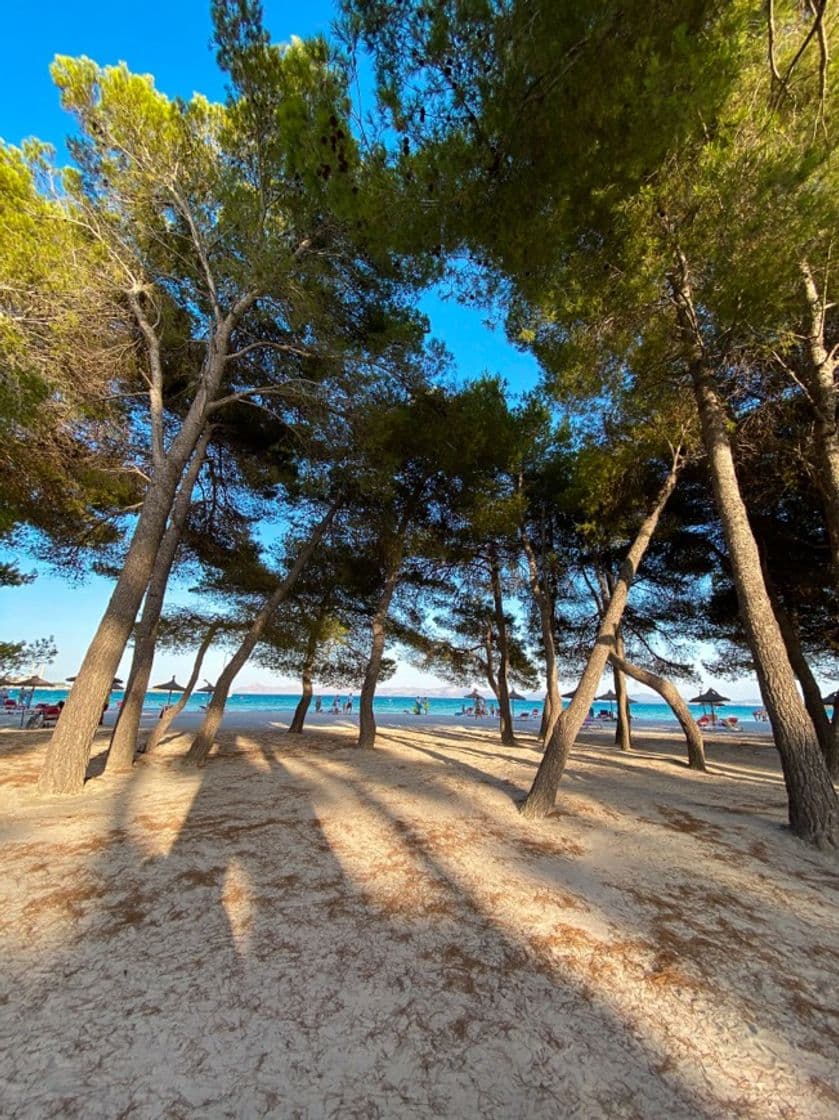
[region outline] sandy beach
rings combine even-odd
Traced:
[[[709,775],[687,771],[683,744],[669,732],[644,731],[633,754],[620,755],[608,729],[583,732],[561,786],[556,813],[544,823],[527,823],[515,811],[539,764],[534,729],[519,729],[519,747],[502,747],[490,729],[389,717],[373,753],[354,749],[352,720],[322,716],[299,738],[263,714],[227,719],[208,767],[188,772],[179,763],[197,716],[183,716],[158,751],[121,779],[95,777],[78,798],[37,801],[33,794],[45,733],[0,733],[2,991],[0,995],[0,1113],[10,1117],[685,1117],[834,1118],[838,1109],[836,965],[839,960],[839,881],[834,862],[796,841],[784,827],[786,801],[776,753],[764,736],[708,736]]]

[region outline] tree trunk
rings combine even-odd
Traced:
[[[621,567],[610,600],[600,624],[594,645],[571,703],[558,717],[532,787],[522,807],[522,814],[529,818],[542,818],[553,810],[559,783],[572,745],[590,708],[607,661],[614,648],[615,636],[621,620],[632,582],[676,482],[681,465],[680,456],[676,453],[670,472],[658,495],[652,510],[642,524]]]
[[[716,501],[727,544],[744,629],[755,666],[763,702],[771,722],[775,743],[780,755],[788,797],[789,819],[793,833],[818,847],[839,847],[839,804],[821,754],[811,720],[797,692],[794,675],[764,581],[759,553],[739,488],[724,411],[711,376],[700,352],[691,363],[691,372]]]
[[[809,263],[805,258],[800,264],[807,312],[808,332],[802,376],[814,415],[814,441],[820,468],[816,475],[816,482],[822,495],[831,551],[835,579],[839,582],[839,414],[839,388],[836,381],[836,371],[839,364],[836,346],[828,352],[825,342],[825,323],[827,308],[826,292],[821,296]]]
[[[151,482],[120,574],[105,612],[89,647],[48,746],[38,784],[39,792],[46,794],[76,794],[83,788],[94,735],[112,687],[113,679],[134,624],[139,606],[147,587],[172,503],[179,473],[170,463],[165,472]]]
[[[546,738],[551,721],[551,705],[549,695],[547,695],[544,702],[538,737],[541,741]]]
[[[106,767],[106,772],[120,772],[131,768],[137,748],[142,711],[153,665],[158,627],[170,574],[192,502],[192,494],[205,458],[207,448],[212,432],[208,429],[202,434],[175,498],[168,526],[161,541],[155,565],[147,589],[141,617],[136,627],[133,658],[123,702],[114,727]]]
[[[265,603],[254,619],[239,647],[219,677],[204,720],[184,760],[186,765],[204,766],[221,721],[232,683],[254,649],[277,607],[285,600],[331,524],[338,509],[336,502],[313,531],[298,555],[289,573]]]
[[[141,754],[153,751],[162,739],[173,721],[185,707],[197,683],[203,661],[207,651],[221,624],[216,622],[209,627],[202,641],[196,656],[191,674],[184,691],[175,705],[167,706],[151,731],[146,742],[141,749]]]
[[[288,733],[302,733],[306,716],[311,702],[313,691],[313,685],[312,674],[317,646],[317,634],[320,624],[320,619],[309,635],[302,671],[302,694],[288,729]]]
[[[766,587],[758,549],[737,480],[726,415],[706,360],[700,324],[695,310],[687,262],[682,252],[676,249],[677,273],[672,279],[673,294],[699,414],[717,508],[725,536],[745,634],[753,659],[763,701],[771,722],[775,744],[780,754],[788,798],[789,821],[793,832],[807,842],[823,848],[839,848],[839,803],[820,751],[812,723],[797,692],[794,675]]]
[[[706,768],[703,739],[701,730],[691,714],[687,705],[671,682],[645,669],[627,662],[623,654],[614,653],[609,660],[625,674],[659,693],[670,707],[681,726],[686,738],[689,769],[705,772]]]
[[[506,745],[516,745],[509,694],[508,674],[509,660],[509,649],[501,583],[500,569],[496,553],[493,547],[490,560],[491,583],[499,654],[499,668],[497,676],[498,688],[497,694],[500,713],[500,730],[502,743]]]
[[[617,698],[617,723],[615,731],[615,741],[622,751],[628,751],[632,750],[630,715],[628,698],[624,674],[617,662],[612,660],[614,687]],[[615,641],[615,651],[619,658],[623,658],[625,653],[623,639],[619,629]]]
[[[397,585],[401,563],[401,548],[393,566],[387,575],[383,591],[376,608],[371,624],[371,650],[360,695],[359,706],[359,732],[357,746],[363,749],[373,749],[375,745],[376,725],[373,708],[373,703],[384,651],[386,635],[386,623],[392,599]]]
[[[553,596],[548,580],[540,577],[538,562],[532,544],[526,531],[522,528],[521,539],[528,565],[529,580],[532,594],[539,609],[545,661],[547,691],[538,738],[546,741],[550,738],[557,719],[562,710],[562,699],[559,688],[554,630],[554,603]]]
[[[166,453],[162,447],[162,435],[154,439],[154,406],[152,412],[154,470],[121,572],[48,745],[38,786],[43,794],[73,794],[82,791],[95,732],[111,690],[113,678],[133,628],[152,573],[180,479],[204,429],[224,371],[230,335],[240,317],[257,296],[247,292],[219,324],[209,342],[196,392],[185,418]],[[161,406],[159,386],[150,394],[156,398],[158,410]]]
[[[791,665],[801,687],[804,703],[814,727],[820,748],[832,778],[839,776],[836,769],[839,764],[837,743],[821,697],[821,691],[802,650],[798,630],[792,618],[783,606],[769,578],[767,576],[767,588]]]

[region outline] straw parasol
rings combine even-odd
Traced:
[[[689,702],[703,705],[703,710],[707,705],[711,710],[711,716],[712,724],[716,722],[715,708],[723,705],[730,699],[719,694],[714,688],[710,688]]]
[[[826,706],[831,706],[836,707],[839,703],[839,690],[834,690],[833,692],[822,698],[822,703]]]
[[[208,693],[213,693],[216,687],[213,685],[205,678],[205,682],[204,686],[196,689],[195,692]]]
[[[168,690],[167,705],[171,702],[171,697],[173,692],[185,692],[185,687],[180,685],[173,676],[169,681],[153,686],[154,690],[159,691]]]
[[[508,697],[511,703],[511,711],[514,716],[515,714],[514,707],[515,701],[526,700],[527,698],[518,692],[515,688],[509,691]]]

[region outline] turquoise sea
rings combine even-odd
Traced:
[[[232,693],[226,707],[231,711],[292,713],[299,700],[300,694]],[[639,724],[674,724],[674,717],[670,709],[661,702],[633,703],[631,708],[633,720]],[[429,718],[435,715],[453,716],[472,706],[472,699],[429,697]],[[390,713],[412,712],[417,697],[413,695],[399,696],[376,696],[374,710],[383,714]],[[755,725],[753,713],[761,708],[760,701],[731,703],[718,710],[720,714],[737,717],[741,723],[765,727],[766,723]],[[42,702],[54,704],[68,695],[68,688],[35,690],[32,705]],[[145,706],[149,708],[159,708],[167,701],[166,692],[154,691],[146,693]],[[541,711],[542,700],[515,701],[514,708],[516,713]],[[194,693],[187,703],[185,711],[197,711],[208,702],[208,693]],[[319,693],[324,709],[330,709],[335,695],[343,703],[349,694],[332,692]],[[109,705],[114,708],[124,696],[123,690],[113,690]],[[611,707],[606,703],[596,701],[593,706],[596,714]],[[696,718],[703,714],[702,705],[688,705]],[[353,713],[358,711],[358,694],[353,692]],[[17,689],[11,688],[8,693],[12,698],[17,698]],[[495,702],[484,693],[488,705]],[[315,713],[314,699],[309,712]],[[173,694],[174,703],[178,694]]]

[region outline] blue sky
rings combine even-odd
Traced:
[[[54,54],[87,55],[103,65],[125,61],[133,71],[154,74],[157,87],[169,95],[188,97],[196,90],[214,99],[224,98],[224,77],[217,71],[211,47],[210,0],[148,0],[141,6],[93,0],[6,0],[2,20],[8,44],[0,74],[0,137],[13,145],[32,135],[55,145],[61,161],[65,158],[64,140],[73,123],[60,107],[48,70]],[[57,681],[76,671],[107,600],[111,584],[97,577],[72,587],[45,570],[32,585],[18,589],[0,589],[0,615],[3,639],[34,638],[53,634],[60,653],[45,674]],[[467,378],[487,370],[501,374],[515,394],[535,386],[539,373],[534,359],[508,345],[502,330],[487,328],[482,312],[444,301],[432,292],[420,301],[435,335],[443,339],[454,356],[459,378]],[[326,0],[310,0],[305,4],[265,0],[265,23],[275,41],[327,31],[334,16],[334,5]],[[408,692],[431,691],[442,683],[403,665],[388,685]],[[156,661],[155,675],[165,679],[173,672],[181,678],[189,674],[190,657],[161,654]],[[237,682],[239,688],[271,681],[263,670],[246,665]],[[718,682],[729,696],[755,697],[757,689],[750,681],[727,686]],[[223,655],[210,652],[206,664],[207,675],[213,680],[223,665]],[[186,589],[176,586],[174,596],[183,601]],[[121,664],[120,675],[126,676],[128,656]],[[35,565],[24,560],[24,569],[33,570]]]

